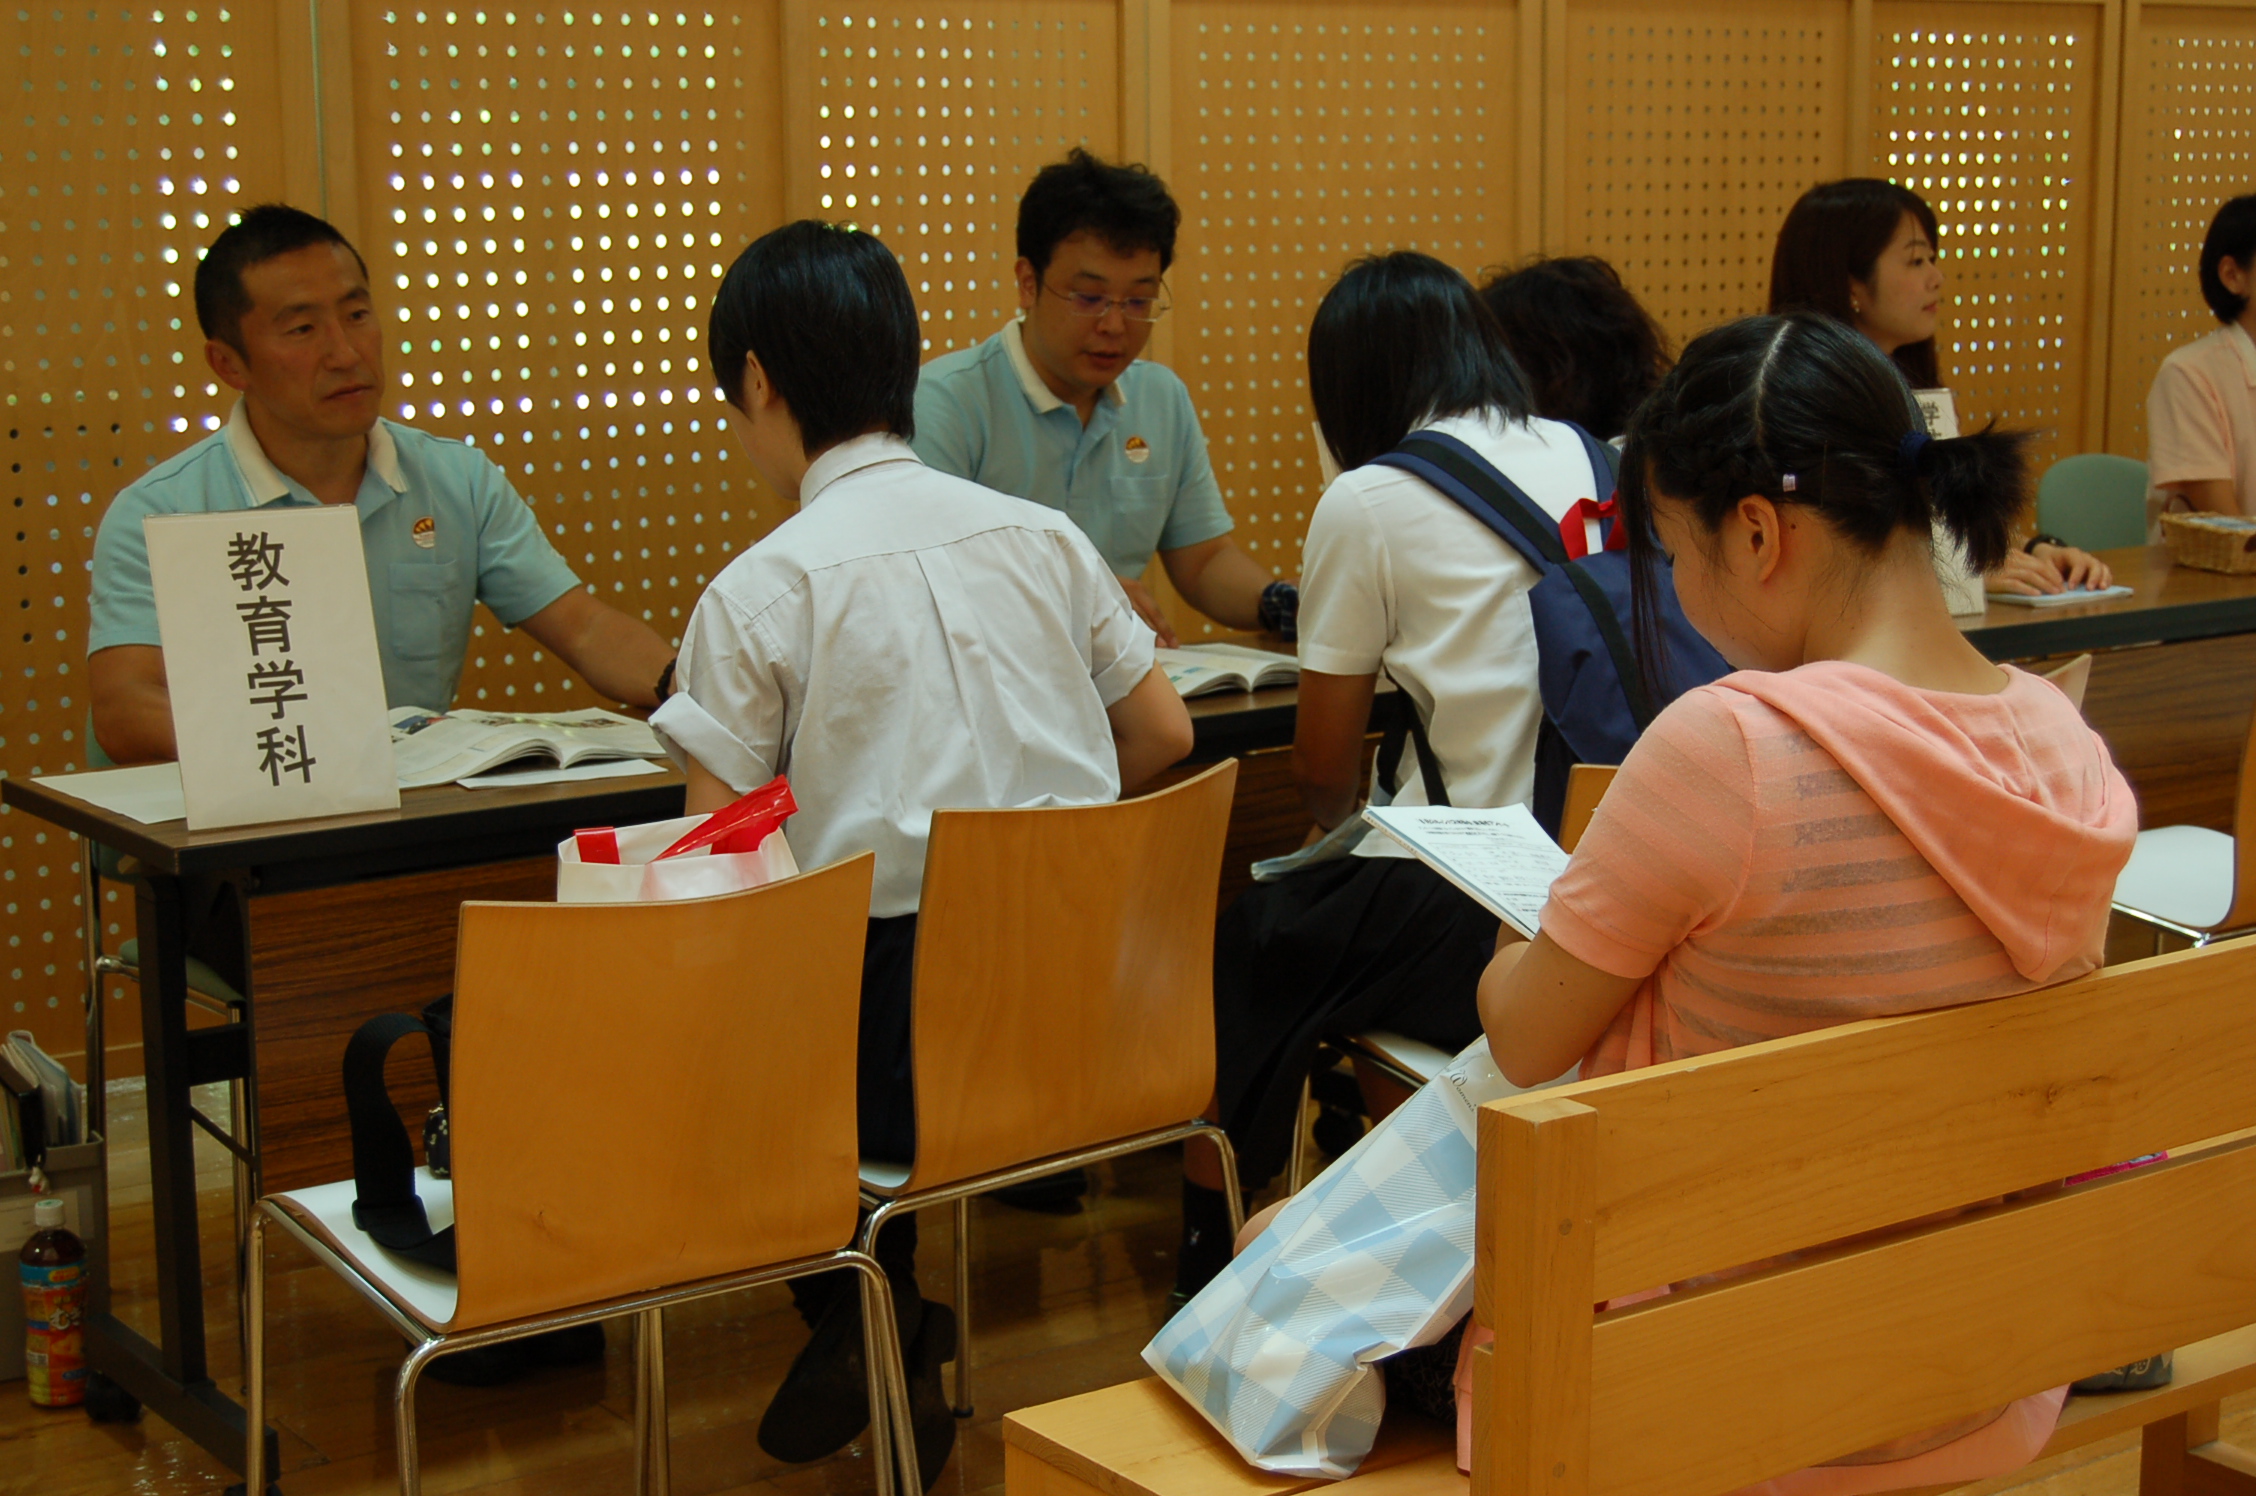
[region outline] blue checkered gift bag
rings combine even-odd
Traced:
[[[1372,1363],[1400,1350],[1440,1340],[1473,1306],[1477,1106],[1517,1092],[1492,1063],[1485,1039],[1474,1043],[1292,1200],[1264,1233],[1165,1325],[1143,1352],[1144,1359],[1256,1467],[1281,1474],[1334,1479],[1352,1475],[1372,1445],[1384,1407],[1383,1379]]]

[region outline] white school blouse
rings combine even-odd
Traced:
[[[1470,808],[1524,803],[1532,795],[1537,731],[1542,717],[1534,627],[1527,596],[1537,574],[1504,540],[1424,481],[1394,467],[1368,465],[1340,474],[1319,499],[1304,547],[1298,654],[1303,669],[1348,676],[1385,671],[1410,697],[1424,724],[1452,803]],[[1524,423],[1478,415],[1438,419],[1424,428],[1458,438],[1506,474],[1544,511],[1558,519],[1601,483],[1577,434],[1561,423],[1538,418]],[[1426,803],[1414,748],[1405,747],[1396,802]],[[1361,842],[1357,855],[1407,855],[1390,838],[1371,836]]]
[[[1114,801],[1119,793],[1117,753],[1106,713],[1154,668],[1154,635],[1132,612],[1101,556],[1064,514],[927,468],[903,440],[865,435],[819,455],[802,481],[800,510],[724,569],[701,598],[685,627],[673,694],[650,722],[677,762],[689,756],[741,793],[785,773],[800,810],[785,827],[800,865],[812,869],[868,849],[876,853],[873,918],[917,909],[931,812],[943,808],[1004,808]]]

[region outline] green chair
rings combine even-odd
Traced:
[[[2147,515],[2148,469],[2144,462],[2111,454],[2089,453],[2064,458],[2050,466],[2040,481],[2037,503],[2037,528],[2086,550],[2125,548],[2147,545]]]

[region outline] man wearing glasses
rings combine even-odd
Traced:
[[[1064,511],[1087,534],[1164,646],[1178,642],[1141,577],[1156,552],[1176,590],[1203,614],[1228,627],[1288,629],[1298,600],[1293,585],[1260,567],[1228,538],[1232,527],[1187,390],[1172,370],[1138,359],[1169,302],[1162,278],[1172,260],[1180,212],[1158,177],[1141,167],[1109,164],[1079,149],[1040,171],[1021,200],[1017,225],[1019,318],[982,344],[926,364],[917,390],[915,451],[931,467]]]

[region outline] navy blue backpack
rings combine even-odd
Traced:
[[[1666,660],[1660,701],[1649,692],[1631,640],[1632,593],[1627,530],[1614,499],[1580,501],[1564,520],[1554,520],[1518,486],[1462,441],[1435,431],[1420,431],[1373,461],[1413,473],[1480,520],[1534,568],[1540,577],[1529,596],[1539,653],[1538,672],[1544,719],[1539,732],[1532,813],[1553,837],[1559,833],[1569,770],[1574,763],[1618,765],[1667,699],[1728,673],[1727,663],[1684,617],[1664,568],[1657,594]],[[1405,709],[1379,753],[1389,790],[1404,730],[1416,741],[1428,804],[1450,804],[1415,709]],[[1592,462],[1596,493],[1614,494],[1616,459],[1612,450],[1569,422]],[[1586,520],[1598,521],[1603,548],[1588,551]]]

